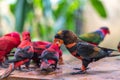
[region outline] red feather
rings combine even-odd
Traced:
[[[8,34],[7,34],[0,38],[0,62],[3,62],[5,57],[5,55],[6,57],[8,53],[9,54],[12,49],[16,47],[20,44],[20,36],[18,32],[12,32]]]

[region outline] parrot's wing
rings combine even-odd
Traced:
[[[101,39],[99,35],[99,34],[92,32],[94,33],[90,33],[82,34],[79,36],[80,39],[87,42],[98,43],[102,40]]]
[[[108,50],[95,46],[92,45],[86,42],[80,42],[77,44],[77,48],[78,54],[77,52],[78,55],[83,57],[86,58],[95,58],[93,59],[98,60],[105,57],[109,56],[112,52],[108,49]]]
[[[0,50],[2,51],[7,49],[9,45],[10,41],[5,39],[0,39]]]
[[[90,58],[97,55],[100,50],[101,49],[96,46],[94,46],[86,42],[80,42],[78,43],[77,44],[77,49],[78,53],[76,53],[80,56]]]
[[[36,42],[32,42],[32,44],[37,45],[47,45],[52,43],[45,41],[34,41]]]

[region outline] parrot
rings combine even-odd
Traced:
[[[77,72],[73,72],[71,73],[72,75],[77,74],[83,74],[87,72],[88,66],[90,63],[97,61],[105,57],[109,57],[109,56],[113,57],[111,53],[112,53],[112,49],[110,49],[99,47],[97,46],[84,41],[83,41],[80,39],[79,38],[75,33],[69,30],[60,30],[59,32],[55,34],[54,38],[54,42],[58,43],[60,47],[63,43],[64,44],[67,50],[75,57],[81,60],[82,62],[82,67],[80,68],[73,68],[76,70],[80,70]],[[120,56],[119,54],[115,56]]]
[[[17,32],[12,32],[7,34],[6,34],[1,37],[0,38],[0,66],[2,67],[6,67],[3,65],[8,58],[8,53],[9,55],[12,49],[17,47],[20,43],[21,42],[19,33]]]
[[[52,43],[49,48],[45,49],[42,53],[40,57],[39,56],[41,63],[40,68],[41,72],[42,70],[48,72],[49,72],[53,71],[57,69],[57,65],[60,59],[61,62],[62,60],[62,51],[60,49],[59,45],[56,43]]]
[[[107,34],[110,34],[110,31],[108,27],[104,26],[105,27],[99,27],[101,28],[95,31],[90,33],[86,33],[79,35],[79,38],[84,41],[88,42],[95,45],[98,45],[103,41]]]
[[[20,44],[17,48],[14,55],[14,59],[10,60],[9,59],[9,63],[11,63],[8,68],[0,77],[0,79],[2,79],[8,77],[10,74],[12,72],[17,68],[24,64],[25,64],[26,68],[29,69],[29,64],[31,59],[37,63],[37,66],[39,66],[40,62],[39,56],[41,55],[42,51],[46,49],[51,46],[51,43],[46,41],[36,41],[32,42],[30,37],[30,33],[25,31],[25,32],[22,33],[22,40]]]
[[[36,67],[40,67],[40,61],[39,57],[43,51],[44,50],[48,48],[51,44],[51,42],[43,41],[34,41],[33,40],[32,45],[34,49],[34,54],[32,59],[33,61],[36,65]]]
[[[25,64],[26,68],[28,69],[29,68],[30,60],[32,59],[34,52],[34,50],[31,42],[30,33],[28,31],[24,31],[23,33],[22,31],[22,38],[21,42],[18,46],[16,50],[15,49],[14,59],[8,61],[8,63],[10,63],[8,68],[6,70],[0,77],[0,79],[3,79],[9,76],[11,72],[12,72],[17,68],[19,67],[20,70],[20,66],[24,64]]]
[[[24,31],[23,33],[22,31],[22,39],[21,43],[20,43],[15,51],[14,57],[16,57],[14,59],[9,61],[9,63],[16,62],[18,62],[25,59],[29,59],[29,60],[33,57],[34,53],[34,50],[31,42],[30,33],[28,31]],[[28,68],[28,66],[26,63],[26,68]]]
[[[32,59],[36,64],[36,67],[40,67],[40,58],[37,56],[41,56],[42,52],[46,49],[49,48],[52,44],[52,42],[44,41],[36,41],[32,42],[32,45],[34,49],[34,55]],[[58,63],[59,65],[63,65],[64,64],[62,56],[60,56]],[[59,51],[62,53],[62,50]]]

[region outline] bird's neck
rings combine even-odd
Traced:
[[[75,42],[65,45],[67,48],[70,48],[76,45],[76,42]]]
[[[77,45],[76,47],[77,43],[70,43],[72,44],[65,45],[67,49],[70,53],[71,54],[74,56],[76,56],[77,52]]]
[[[49,48],[49,49],[58,51],[60,48],[58,45],[52,44]]]

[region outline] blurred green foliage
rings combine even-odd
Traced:
[[[100,0],[92,0],[90,1],[92,5],[101,17],[106,18],[107,16],[106,10],[105,9],[103,5]]]
[[[82,28],[83,16],[84,7],[88,1],[89,2],[90,2],[93,7],[102,18],[106,18],[107,16],[107,14],[103,4],[102,4],[101,0],[16,0],[18,1],[14,4],[11,4],[10,7],[11,12],[14,14],[16,22],[15,27],[15,28],[18,32],[22,32],[24,30],[29,30],[31,32],[32,38],[36,39],[34,38],[38,37],[40,39],[45,40],[52,41],[54,35],[58,30],[63,29],[68,29],[73,31],[77,33],[78,34],[80,34],[81,30],[80,28]]]

